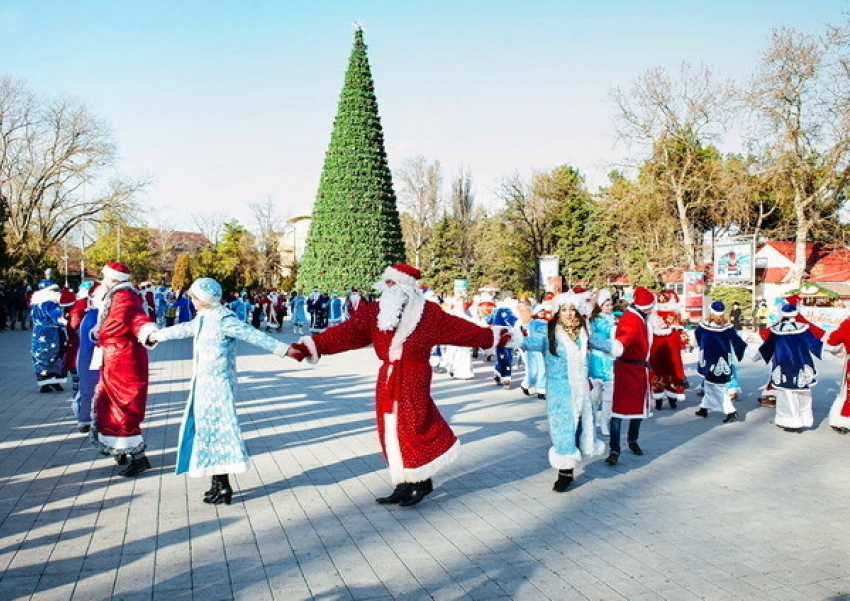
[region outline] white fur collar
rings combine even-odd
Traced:
[[[414,294],[409,296],[392,340],[389,350],[389,357],[390,362],[399,361],[402,357],[402,350],[404,343],[414,331],[418,325],[424,312],[426,302],[423,295],[418,294]]]

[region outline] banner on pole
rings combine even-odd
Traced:
[[[539,257],[539,267],[540,279],[539,286],[542,288],[547,289],[550,278],[558,277],[559,273],[559,257],[554,255],[545,255]]]
[[[703,316],[703,312],[705,285],[705,272],[684,272],[684,308],[686,317],[694,321],[701,320]]]
[[[754,264],[753,257],[753,237],[737,237],[721,239],[715,242],[714,255],[714,283],[748,283],[752,281]]]

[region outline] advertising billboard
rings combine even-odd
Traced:
[[[753,254],[753,242],[751,237],[739,238],[722,239],[715,242],[714,253],[714,283],[746,283],[752,281],[754,272]]]
[[[705,272],[684,272],[684,306],[685,316],[693,321],[701,320],[703,316],[703,311],[705,287]]]

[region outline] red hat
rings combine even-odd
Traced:
[[[383,280],[392,280],[399,284],[409,286],[418,287],[418,281],[422,276],[421,271],[413,266],[404,263],[400,263],[386,268],[383,276]]]
[[[576,294],[581,294],[587,292],[587,289],[582,286],[583,285],[577,284],[572,288],[572,292]]]
[[[787,304],[799,305],[800,303],[801,298],[799,295],[795,294],[785,298]]]
[[[106,276],[114,280],[121,282],[129,281],[130,277],[130,272],[128,266],[120,262],[113,261],[108,263],[102,268],[102,273]]]
[[[639,309],[644,311],[652,308],[655,303],[655,296],[651,291],[644,287],[639,287],[635,289],[633,300],[634,305]]]
[[[358,288],[351,287],[351,293],[359,293],[359,292]]]

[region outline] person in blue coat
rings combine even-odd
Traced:
[[[189,292],[199,312],[192,321],[156,331],[149,339],[156,342],[194,337],[193,377],[181,424],[177,451],[176,474],[188,473],[190,477],[212,476],[211,488],[205,493],[204,502],[210,504],[231,503],[233,491],[228,474],[246,472],[250,467],[250,460],[242,436],[236,411],[234,390],[237,382],[235,363],[236,340],[241,340],[264,349],[281,357],[285,357],[288,346],[244,323],[230,310],[220,304],[222,292],[219,283],[209,278],[200,278],[193,283]]]
[[[100,372],[98,368],[92,369],[91,365],[96,344],[92,340],[90,333],[97,323],[99,310],[107,290],[104,286],[96,283],[89,288],[88,295],[88,306],[79,327],[79,336],[80,340],[77,358],[77,367],[79,378],[79,386],[73,401],[73,408],[78,424],[78,430],[83,433],[90,432],[92,419],[92,402],[95,390],[100,378]]]
[[[547,324],[546,333],[524,338],[521,349],[542,353],[546,367],[547,390],[547,416],[552,444],[548,456],[550,465],[558,470],[558,477],[552,488],[557,492],[565,492],[574,479],[574,469],[581,459],[602,455],[606,449],[606,445],[596,438],[593,409],[590,394],[588,364],[588,347],[589,337],[585,320],[578,311],[583,301],[576,294],[570,292],[557,295],[553,301],[555,315]]]
[[[331,296],[328,307],[328,320],[329,326],[337,325],[345,320],[344,305],[344,300],[340,298],[338,292],[334,291]]]
[[[699,348],[698,373],[704,377],[704,392],[699,408],[695,414],[701,417],[707,417],[710,410],[721,411],[725,414],[724,423],[732,422],[738,419],[738,414],[733,405],[731,382],[734,374],[734,362],[742,360],[748,345],[741,338],[733,324],[725,318],[725,304],[720,301],[714,301],[710,306],[710,314],[708,319],[702,321],[695,331],[695,338]]]
[[[614,357],[611,353],[597,349],[592,349],[589,358],[589,375],[591,379],[592,387],[591,395],[597,419],[597,424],[602,435],[608,436],[613,402],[613,387]],[[607,289],[602,289],[597,294],[590,317],[590,337],[613,342],[616,329],[616,319],[613,313],[614,307],[611,292]]]
[[[249,301],[247,292],[243,291],[235,300],[230,303],[229,307],[243,323],[250,323],[253,307]]]
[[[306,309],[306,298],[300,291],[295,290],[289,303],[291,319],[291,323],[293,328],[293,333],[300,334],[304,334],[304,327],[309,324]]]
[[[526,396],[536,393],[539,399],[546,399],[546,367],[543,353],[531,350],[526,352],[526,369],[524,378],[520,385],[522,391]],[[533,307],[531,311],[532,318],[526,327],[529,337],[546,336],[548,325],[547,316],[551,317],[551,303],[541,303]]]
[[[38,282],[38,289],[31,297],[31,311],[32,333],[31,356],[33,366],[41,394],[52,391],[63,392],[62,384],[67,378],[65,363],[65,349],[67,341],[65,326],[64,310],[60,305],[60,287],[50,278],[49,269],[46,278]]]
[[[498,386],[502,386],[505,390],[510,390],[513,358],[513,349],[505,347],[498,347],[496,350],[496,362],[494,366],[494,380]],[[517,322],[518,317],[511,307],[508,302],[504,301],[498,305],[495,311],[486,317],[485,321],[488,325],[496,327],[502,326],[513,328]]]
[[[767,330],[763,344],[758,349],[759,355],[771,365],[770,382],[776,394],[776,409],[775,424],[789,432],[802,432],[803,427],[811,427],[813,423],[812,398],[811,389],[817,382],[817,374],[814,364],[813,357],[821,359],[823,341],[812,333],[810,324],[797,320],[798,312],[796,305],[788,303],[781,308],[780,321]]]
[[[195,308],[191,301],[185,293],[181,291],[176,301],[174,302],[174,306],[177,310],[177,323],[183,323],[191,321],[195,314]]]

